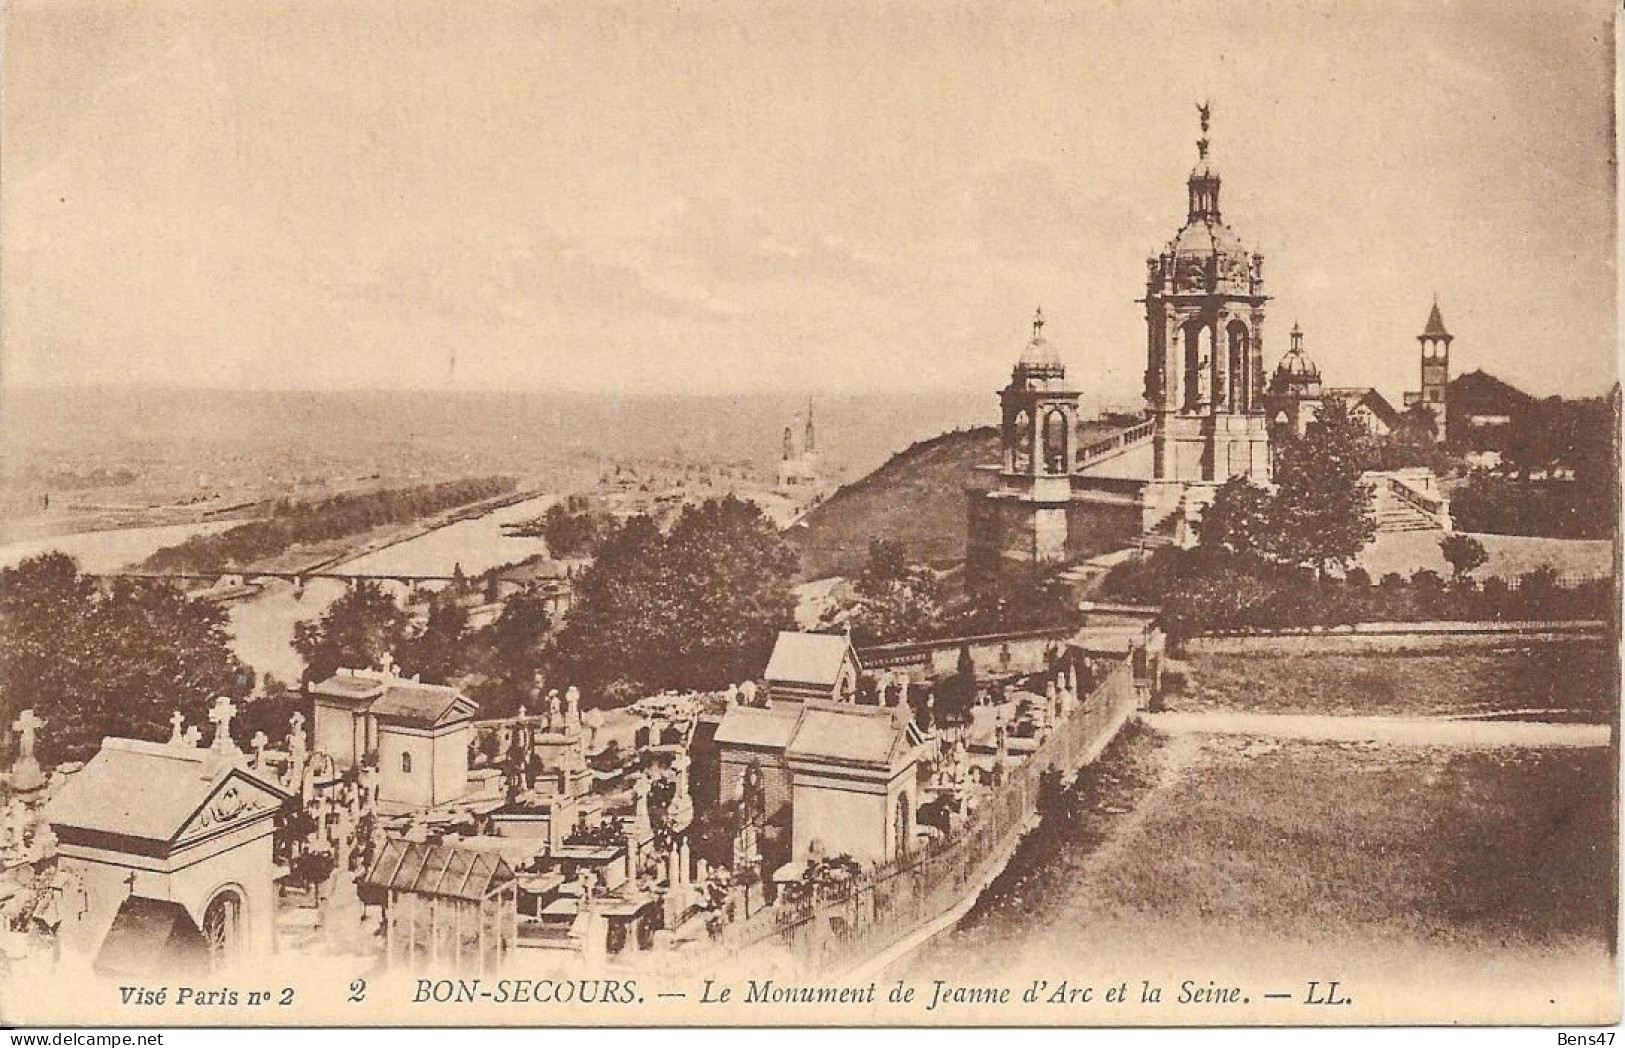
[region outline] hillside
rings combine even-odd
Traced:
[[[854,572],[864,564],[870,537],[883,536],[901,541],[910,562],[962,561],[965,555],[965,489],[978,465],[996,463],[999,455],[998,430],[994,426],[951,431],[917,443],[897,454],[872,473],[841,487],[786,534],[802,553],[801,577],[807,579]]]

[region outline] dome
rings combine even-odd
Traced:
[[[1043,335],[1042,330],[1045,322],[1040,308],[1035,314],[1033,325],[1033,333],[1018,359],[1015,370],[1017,375],[1042,378],[1064,378],[1064,365],[1057,350]]]
[[[1239,238],[1229,226],[1217,220],[1196,218],[1190,221],[1178,232],[1168,247],[1169,253],[1178,256],[1233,256],[1245,262],[1249,257],[1249,253]]]
[[[1298,350],[1288,351],[1279,363],[1276,370],[1277,374],[1290,378],[1301,379],[1320,379],[1318,368],[1305,354]]]
[[[1041,335],[1035,334],[1023,349],[1018,361],[1018,366],[1026,369],[1043,368],[1060,368],[1064,366],[1055,347]]]
[[[1277,365],[1271,385],[1279,390],[1286,391],[1319,386],[1321,375],[1317,366],[1303,349],[1301,328],[1295,324],[1291,332],[1291,347]]]

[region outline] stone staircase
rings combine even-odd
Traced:
[[[1378,533],[1442,530],[1434,519],[1408,504],[1395,499],[1379,499],[1376,511],[1377,529]]]
[[[1436,495],[1421,490],[1392,474],[1367,474],[1366,479],[1373,491],[1372,509],[1375,516],[1378,533],[1441,531],[1449,529],[1448,503]]]

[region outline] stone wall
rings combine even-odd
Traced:
[[[1570,642],[1595,642],[1608,636],[1607,625],[1599,621],[1486,623],[1460,622],[1366,623],[1315,631],[1293,631],[1207,635],[1186,640],[1181,651],[1189,655],[1270,655],[1316,653],[1357,654],[1391,652],[1428,652],[1503,647],[1534,643]]]

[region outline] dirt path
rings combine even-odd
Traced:
[[[1609,725],[1516,721],[1469,721],[1430,717],[1398,716],[1352,716],[1218,712],[1192,713],[1165,712],[1139,714],[1144,725],[1172,736],[1199,734],[1247,735],[1279,739],[1343,742],[1370,742],[1473,748],[1512,747],[1600,747],[1609,744]]]

